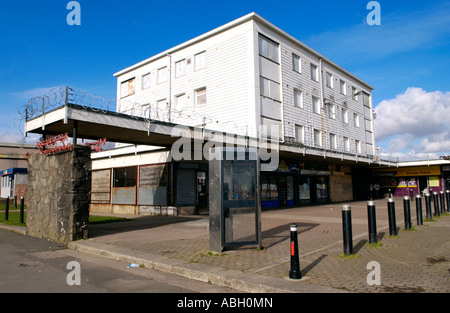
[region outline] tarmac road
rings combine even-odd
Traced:
[[[213,293],[218,292],[222,293],[237,292],[228,288],[217,286],[145,268],[128,268],[125,263],[72,250],[47,240],[35,238],[0,229],[0,293],[134,293]],[[76,267],[66,267],[71,260],[79,263],[80,285],[69,285],[67,281],[75,282]]]

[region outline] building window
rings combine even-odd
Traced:
[[[299,90],[295,89],[294,90],[294,105],[297,107],[303,108],[303,92]]]
[[[293,66],[293,70],[299,73],[301,73],[301,61],[300,57],[294,54],[292,54],[292,60]]]
[[[259,41],[259,54],[264,57],[274,62],[279,63],[279,54],[278,52],[279,44],[261,35],[260,35],[258,39]]]
[[[113,169],[113,186],[114,188],[125,187],[135,187],[136,185],[137,179],[136,181],[137,175],[137,168],[138,167],[135,166],[131,167],[117,168]]]
[[[326,73],[326,86],[332,89],[333,87],[333,75],[331,73],[327,72]]]
[[[369,95],[365,93],[363,93],[362,96],[363,101],[363,105],[370,108],[371,104],[370,106],[370,95]]]
[[[202,88],[195,91],[195,105],[198,106],[202,106],[206,105],[206,87],[204,88]]]
[[[195,67],[195,71],[205,68],[206,68],[206,51],[202,51],[204,52],[199,53],[194,56]]]
[[[163,68],[158,69],[157,74],[157,81],[158,85],[160,83],[166,82],[167,78],[167,67],[163,67]]]
[[[336,105],[332,104],[329,104],[328,106],[328,110],[329,118],[334,119],[336,118],[336,112],[335,114],[336,109]]]
[[[322,132],[319,130],[314,129],[314,145],[317,146],[321,147],[322,145]]]
[[[352,87],[352,99],[356,101],[358,101],[357,89],[354,87]]]
[[[311,63],[311,67],[310,65],[311,71],[311,79],[315,81],[318,81],[318,67],[315,65]]]
[[[357,154],[360,154],[361,152],[361,142],[359,140],[355,140],[355,149]]]
[[[274,100],[281,101],[280,89],[280,85],[276,82],[270,80],[263,77],[260,77],[260,94],[263,96],[270,98]]]
[[[337,148],[337,139],[336,134],[330,133],[330,148],[334,150],[338,149]]]
[[[342,108],[342,121],[347,124],[348,124],[348,109],[346,108]]]
[[[184,58],[183,60],[177,61],[175,64],[175,77],[179,77],[185,75],[186,67],[186,61]]]
[[[135,94],[135,78],[133,78],[121,83],[121,98],[129,96]]]
[[[313,113],[321,114],[320,105],[319,99],[313,96],[312,99]]]
[[[168,117],[167,103],[166,99],[161,99],[156,102],[156,113],[155,115],[157,120],[164,121],[166,120],[166,117]]]
[[[177,113],[181,113],[185,107],[185,94],[180,94],[182,95],[177,95],[175,98],[175,111],[177,111]]]
[[[347,152],[351,151],[350,150],[350,145],[349,138],[345,137],[343,137],[344,145],[344,150]]]
[[[149,73],[142,75],[142,90],[150,88],[150,73]]]
[[[345,81],[341,80],[340,81],[340,93],[344,95],[346,95],[346,85]]]
[[[360,118],[358,114],[356,113],[353,114],[354,118],[354,126],[356,127],[360,127]]]
[[[304,143],[304,127],[299,125],[295,125],[295,139],[297,142]]]

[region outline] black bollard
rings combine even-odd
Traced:
[[[445,196],[444,191],[440,191],[440,201],[441,213],[444,214],[446,210],[445,209]]]
[[[22,196],[20,200],[20,223],[23,224],[24,222],[24,197]]]
[[[389,197],[388,202],[388,210],[389,224],[389,228],[390,236],[396,236],[397,234],[396,220],[395,207],[395,203],[393,199]]]
[[[437,192],[433,192],[433,197],[435,213],[434,215],[438,217],[440,216],[439,205],[438,195]]]
[[[349,205],[343,205],[342,208],[342,216],[343,232],[343,236],[344,254],[347,256],[353,254],[352,231],[351,212],[351,206]]]
[[[417,221],[417,225],[423,225],[422,205],[422,200],[420,194],[416,195],[416,209]]]
[[[393,198],[392,197],[391,189],[387,189],[389,190],[389,198]]]
[[[376,218],[375,205],[374,201],[368,201],[367,210],[368,208],[368,219],[369,239],[369,243],[376,243],[377,241],[377,235]]]
[[[433,219],[432,218],[432,214],[431,203],[430,194],[426,193],[428,194],[425,194],[426,213],[426,218],[429,220]]]
[[[6,198],[5,209],[5,221],[8,221],[9,219],[9,197]]]
[[[447,212],[450,212],[450,190],[446,190],[445,192],[447,197]]]
[[[289,278],[294,279],[301,279],[302,276],[300,270],[299,258],[298,249],[297,228],[298,224],[293,223],[291,225],[290,223],[291,244],[290,248],[291,252],[291,269],[289,273]]]
[[[404,196],[404,202],[403,200],[404,206],[404,212],[405,228],[406,230],[410,230],[411,226],[411,222],[410,207],[410,200],[409,196]]]

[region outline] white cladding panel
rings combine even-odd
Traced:
[[[210,37],[152,61],[118,77],[118,98],[122,103],[118,109],[123,112],[131,107],[144,106],[143,114],[148,115],[148,105],[150,105],[150,116],[157,119],[190,126],[199,126],[205,123],[205,127],[212,130],[233,132],[244,136],[251,129],[256,129],[257,125],[249,125],[249,105],[254,103],[255,99],[250,99],[250,69],[253,64],[253,23],[250,21],[229,30]],[[135,94],[131,96],[121,97],[120,92],[121,83],[135,77]],[[162,82],[159,78],[164,71],[166,79]]]
[[[363,91],[370,95],[371,88],[351,75],[292,39],[280,34],[276,29],[256,20],[250,20],[243,23],[188,45],[183,46],[170,54],[164,55],[119,76],[117,85],[118,97],[123,103],[119,109],[123,111],[132,107],[135,102],[143,106],[142,114],[157,114],[158,118],[185,125],[199,126],[205,123],[205,127],[212,130],[225,131],[243,135],[256,133],[260,124],[265,125],[278,125],[282,131],[281,138],[295,138],[296,125],[303,127],[304,145],[314,146],[314,133],[322,135],[322,148],[338,151],[344,151],[344,141],[349,140],[349,152],[355,154],[357,145],[361,146],[361,155],[373,154],[372,112],[371,108],[364,107],[362,95],[354,97],[351,93]],[[279,44],[279,61],[273,62],[259,55],[258,46],[258,34],[261,34]],[[121,83],[134,78],[135,94],[121,98]],[[279,95],[270,93],[265,97],[261,97],[261,80],[271,88],[279,84],[280,88]],[[302,93],[302,106],[295,106],[294,90]],[[293,69],[293,54],[299,57],[299,69]],[[347,110],[347,119],[343,118],[343,111]],[[318,104],[314,110],[313,106],[314,101]],[[312,71],[318,74],[312,76]]]

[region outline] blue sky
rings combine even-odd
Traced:
[[[298,1],[283,0],[277,1],[254,0],[206,1],[200,0],[191,2],[172,0],[127,1],[109,0],[79,0],[81,7],[81,26],[69,26],[66,21],[68,0],[15,1],[0,0],[0,108],[2,115],[0,126],[0,141],[19,142],[22,138],[18,109],[32,97],[45,94],[50,87],[69,86],[111,99],[116,96],[116,82],[113,73],[251,12],[255,12],[341,66],[374,86],[373,101],[377,117],[375,126],[382,131],[377,133],[377,143],[383,156],[393,158],[431,158],[450,153],[449,125],[450,105],[450,2],[441,0],[417,1],[413,0],[379,1],[381,9],[381,25],[368,26],[366,18],[371,11],[366,8],[368,0],[328,1]],[[397,118],[404,113],[408,119]],[[441,112],[437,118],[434,112]],[[430,128],[425,127],[430,122]]]

